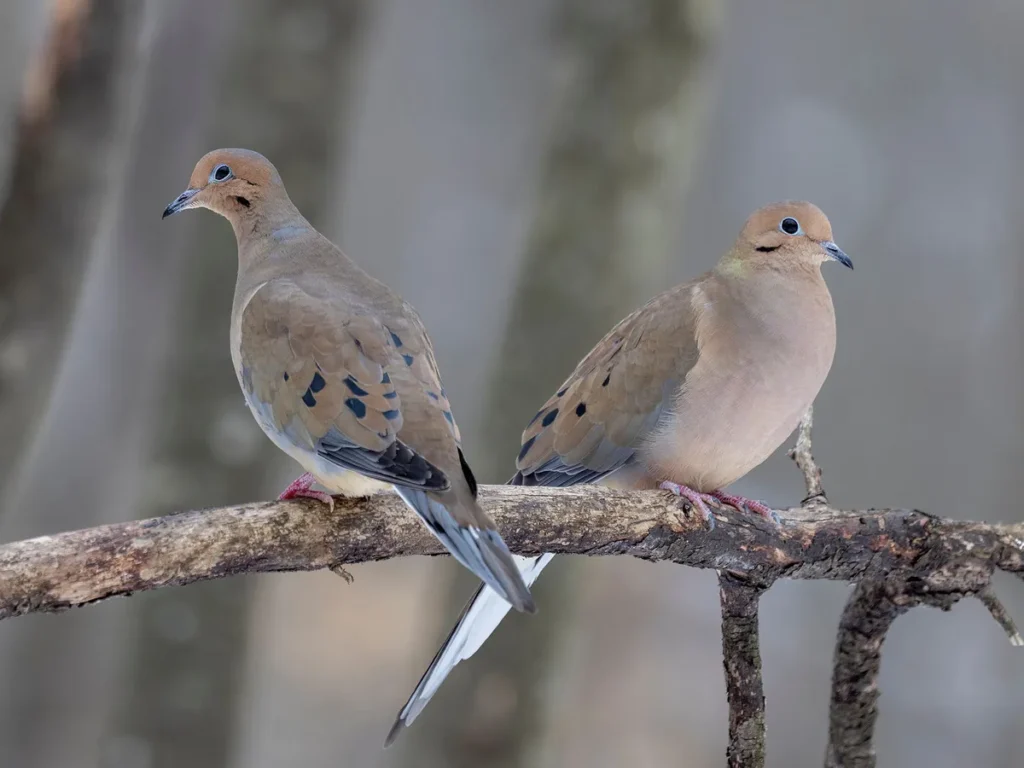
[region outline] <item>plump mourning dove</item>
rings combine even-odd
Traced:
[[[281,497],[310,496],[330,502],[330,496],[309,489],[314,479],[333,492],[359,496],[391,485],[458,561],[479,576],[498,595],[518,610],[533,612],[533,600],[502,538],[477,502],[477,486],[460,446],[460,437],[425,328],[413,308],[382,283],[368,275],[311,226],[292,203],[274,166],[262,156],[249,150],[223,149],[206,154],[195,167],[187,189],[164,210],[164,217],[188,208],[205,207],[229,219],[237,238],[239,265],[230,329],[232,359],[245,399],[260,426],[275,444],[307,470]]]
[[[706,502],[723,503],[771,516],[768,506],[721,491],[761,463],[788,437],[821,388],[833,360],[836,334],[833,304],[819,267],[831,259],[852,269],[852,262],[833,241],[830,223],[822,211],[808,202],[784,202],[761,208],[748,219],[732,249],[705,275],[662,293],[619,323],[601,340],[525,427],[512,484],[561,487],[584,483],[601,483],[635,489],[664,488],[684,497],[713,525]],[[509,609],[485,586],[475,594],[398,717],[385,743],[390,744],[420,713],[456,664],[476,653]],[[536,558],[516,557],[527,585],[531,585],[554,555],[546,554]]]

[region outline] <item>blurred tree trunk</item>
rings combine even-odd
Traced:
[[[53,0],[49,2],[23,1],[0,3],[0,204],[5,199],[10,180],[9,173],[12,161],[17,155],[20,125],[25,109],[26,80],[30,73],[38,69],[39,52],[48,37],[53,38],[54,17],[59,14],[59,5],[87,5],[88,0]]]
[[[123,128],[115,133],[114,150],[103,165],[113,182],[78,189],[64,199],[64,208],[35,221],[38,229],[55,228],[60,217],[95,198],[103,202],[88,217],[98,220],[79,300],[45,416],[33,435],[23,467],[5,495],[10,501],[0,534],[7,539],[128,518],[134,514],[143,456],[159,404],[161,361],[166,358],[167,329],[181,270],[179,252],[190,222],[160,228],[159,213],[169,196],[178,192],[196,158],[218,72],[224,16],[219,7],[204,0],[181,0],[175,3],[103,0],[95,8],[127,14],[120,38],[130,53],[109,61],[129,79],[129,94],[118,109]],[[30,768],[124,764],[123,744],[105,743],[101,737],[113,694],[126,605],[66,615],[57,622],[18,621],[0,629],[0,660],[4,684],[0,698],[0,742],[6,750],[2,764]],[[69,242],[47,242],[59,252],[22,254],[36,262],[61,261]],[[93,148],[87,141],[65,151],[88,156]],[[94,104],[101,110],[109,109],[105,96]],[[89,238],[88,228],[73,235]],[[101,179],[92,170],[85,180]]]
[[[698,76],[708,10],[715,0],[562,0],[554,36],[555,55],[566,78],[559,84],[556,113],[544,159],[534,221],[484,417],[485,444],[498,449],[475,460],[479,475],[487,482],[503,481],[513,473],[520,432],[540,404],[556,389],[577,361],[604,332],[656,289],[667,273],[689,165],[695,150],[701,103]],[[547,723],[542,695],[549,677],[560,675],[550,664],[570,605],[569,572],[557,564],[537,583],[538,617],[510,616],[471,663],[459,668],[408,736],[407,764],[419,766],[537,766]],[[473,587],[473,579],[460,573],[452,590],[453,616]]]
[[[29,95],[24,99],[13,148],[9,194],[0,214],[0,293],[0,433],[9,437],[0,443],[0,494],[15,473],[25,437],[31,434],[47,401],[81,283],[89,246],[96,234],[101,210],[114,181],[111,171],[126,128],[130,88],[137,79],[137,46],[141,9],[137,4],[121,2],[88,3],[84,0],[64,0],[49,4],[55,11],[47,40],[32,62]]]
[[[275,496],[280,467],[299,472],[264,436],[245,408],[229,358],[228,321],[237,267],[236,246],[229,227],[218,217],[203,215],[185,252],[186,285],[174,314],[177,328],[162,386],[162,405],[155,432],[155,470],[137,514],[144,516]],[[266,154],[280,171],[297,206],[315,223],[322,222],[333,169],[329,156],[336,142],[337,113],[348,95],[335,76],[351,56],[363,16],[364,2],[325,0],[233,0],[236,19],[244,12],[247,24],[236,24],[223,42],[227,55],[226,76],[220,86],[214,139],[207,146],[249,146]],[[241,701],[254,581],[233,579],[177,591],[162,591],[139,597],[132,604],[135,632],[127,659],[128,689],[112,724],[115,740],[149,756],[151,768],[222,768],[231,761]],[[183,185],[191,166],[180,174]]]

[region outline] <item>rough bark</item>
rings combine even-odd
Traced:
[[[482,498],[513,551],[530,556],[542,552],[632,556],[715,569],[720,572],[724,662],[730,714],[728,765],[757,767],[765,764],[764,700],[758,644],[757,607],[760,594],[779,578],[828,579],[860,582],[842,618],[836,649],[826,768],[873,767],[873,737],[881,643],[895,616],[921,603],[947,609],[963,597],[979,597],[1016,646],[1022,641],[1011,619],[990,589],[994,570],[1024,575],[1024,525],[950,521],[913,510],[841,510],[829,507],[810,446],[811,410],[802,423],[793,457],[803,471],[810,496],[802,507],[778,511],[779,525],[736,510],[716,509],[717,524],[709,530],[688,505],[658,492],[632,492],[592,487],[555,489],[491,486],[482,488]],[[0,547],[0,619],[33,612],[56,612],[121,595],[250,572],[311,570],[414,554],[440,554],[441,546],[395,496],[388,494],[365,499],[336,498],[334,512],[312,501],[273,502],[178,514],[16,542]]]
[[[729,710],[729,743],[727,751],[727,762],[730,768],[763,768],[765,759],[765,700],[762,681],[758,623],[758,604],[763,588],[729,572],[722,572],[719,577],[722,616],[723,654]]]
[[[1024,574],[1024,523],[994,524],[946,519],[907,509],[840,510],[835,508],[778,510],[780,527],[728,508],[715,510],[717,525],[712,531],[665,493],[622,491],[597,487],[558,489],[482,486],[481,499],[513,551],[527,556],[545,552],[564,554],[621,555],[741,573],[748,579],[768,585],[777,579],[886,580],[913,583],[919,593],[954,598],[978,594],[995,569]],[[393,494],[360,499],[337,498],[334,512],[314,501],[266,502],[180,513],[15,542],[0,546],[0,618],[42,611],[55,612],[115,596],[244,573],[312,570],[403,556],[442,554],[441,546]]]

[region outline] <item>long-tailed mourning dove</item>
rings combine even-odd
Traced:
[[[476,500],[476,483],[461,449],[459,432],[443,387],[428,336],[415,310],[385,285],[366,274],[306,221],[289,199],[277,170],[263,156],[249,150],[221,149],[203,156],[192,173],[188,188],[165,209],[164,217],[188,208],[205,207],[229,219],[237,238],[239,265],[230,329],[231,353],[238,379],[253,415],[271,440],[307,470],[281,497],[310,496],[330,502],[330,496],[309,489],[314,479],[333,492],[357,495],[392,486],[452,554],[515,609],[533,612],[533,600],[503,540]]]
[[[660,294],[619,323],[592,350],[525,428],[512,484],[560,487],[595,482],[637,489],[665,488],[684,497],[713,524],[706,502],[719,502],[771,515],[766,505],[721,491],[765,460],[791,433],[825,381],[833,359],[836,332],[832,301],[819,266],[832,259],[852,269],[851,260],[833,243],[831,225],[821,210],[807,202],[785,202],[764,207],[749,218],[732,249],[706,275]],[[421,712],[455,665],[476,652],[509,610],[486,586],[475,594],[393,725],[387,744]],[[531,586],[554,555],[517,559],[526,583]]]

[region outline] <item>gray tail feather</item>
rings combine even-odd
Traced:
[[[465,607],[455,626],[440,648],[395,721],[385,740],[385,748],[393,743],[403,728],[411,724],[423,710],[452,670],[460,661],[470,658],[495,630],[509,610],[509,605],[485,585],[481,585]],[[554,555],[546,554],[533,558],[514,556],[526,584],[531,586]]]
[[[410,508],[415,511],[456,560],[475,574],[517,610],[533,614],[536,610],[533,599],[507,547],[496,530],[459,525],[449,510],[438,500],[419,489],[395,486],[396,490]]]

